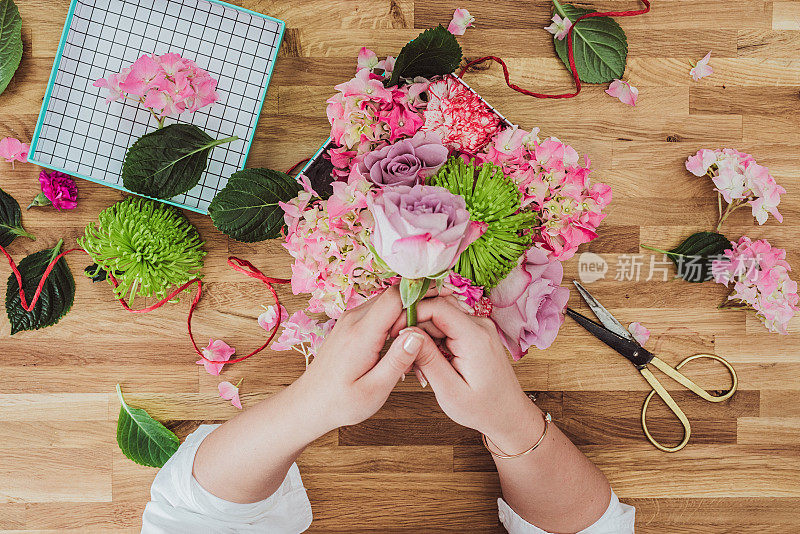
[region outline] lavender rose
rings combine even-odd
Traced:
[[[559,261],[548,257],[547,253],[535,247],[528,250],[519,263],[491,292],[489,297],[493,305],[491,316],[497,327],[503,342],[516,360],[520,359],[531,345],[544,350],[552,344],[564,319],[563,310],[568,302],[569,290],[560,286],[563,275],[563,267]]]
[[[419,132],[411,138],[403,140],[366,154],[363,160],[357,167],[359,173],[367,178],[378,186],[395,185],[414,186],[426,177],[436,172],[447,160],[448,150],[442,143],[439,135],[433,132]]]
[[[453,267],[461,253],[485,231],[485,223],[470,221],[464,198],[454,194],[442,187],[419,185],[412,187],[402,185],[384,188],[367,201],[376,223],[371,237],[373,246],[379,258],[392,270],[404,278],[419,279],[435,276]]]

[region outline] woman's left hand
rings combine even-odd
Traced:
[[[351,310],[344,312],[325,339],[307,370],[295,384],[313,397],[320,410],[320,417],[329,430],[345,425],[356,424],[370,417],[382,406],[397,383],[412,367],[423,341],[423,335],[412,331],[403,332],[395,339],[384,357],[380,359],[380,353],[388,337],[392,326],[404,312],[397,286],[392,286],[380,295]]]

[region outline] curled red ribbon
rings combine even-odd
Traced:
[[[574,92],[570,93],[554,94],[538,93],[527,90],[516,85],[511,82],[508,68],[504,61],[500,58],[495,56],[485,56],[469,62],[463,67],[459,73],[460,78],[473,66],[484,62],[490,60],[497,62],[502,66],[506,83],[509,88],[526,95],[538,98],[563,99],[575,97],[581,92],[582,84],[578,74],[574,58],[573,43],[573,32],[578,22],[587,18],[600,17],[623,17],[641,15],[649,12],[651,8],[650,0],[639,0],[645,5],[644,9],[639,10],[596,12],[588,13],[581,16],[576,19],[571,26],[567,35],[567,46],[569,66],[576,88]]]

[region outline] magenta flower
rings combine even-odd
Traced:
[[[563,311],[569,298],[569,290],[560,286],[563,275],[563,268],[561,262],[549,256],[544,250],[533,247],[520,260],[520,264],[507,275],[489,294],[492,305],[491,318],[495,322],[502,341],[515,360],[520,359],[532,345],[543,350],[552,344],[564,319]]]
[[[483,298],[483,288],[480,286],[475,286],[469,278],[464,277],[453,271],[444,280],[444,287],[451,289],[458,300],[463,300],[468,306],[473,307]]]
[[[39,176],[39,180],[42,192],[37,195],[27,209],[29,209],[34,206],[53,206],[59,210],[64,209],[73,209],[77,207],[77,187],[73,178],[59,171],[53,171],[48,173],[42,169]]]
[[[201,350],[204,357],[196,362],[196,363],[204,366],[205,370],[211,375],[218,376],[226,362],[234,355],[235,349],[231,347],[221,340],[216,340],[210,339],[208,346]]]
[[[413,279],[433,277],[453,267],[461,253],[485,231],[485,224],[471,221],[464,198],[441,187],[417,185],[413,187],[403,186],[385,187],[373,197],[368,198],[369,208],[375,220],[375,227],[371,237],[373,246],[379,258],[393,271],[404,278]]]
[[[0,158],[4,158],[6,162],[11,163],[13,168],[15,161],[26,162],[28,153],[30,148],[28,144],[22,143],[17,138],[6,137],[0,140]]]
[[[356,168],[359,173],[378,186],[397,185],[414,186],[425,178],[437,172],[447,159],[448,149],[442,144],[438,134],[431,132],[419,132],[412,137],[368,153]]]

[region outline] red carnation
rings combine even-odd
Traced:
[[[499,129],[500,117],[475,93],[460,83],[452,75],[429,85],[429,102],[424,113],[425,123],[422,129],[437,132],[446,146],[459,152],[475,153],[487,144]]]

